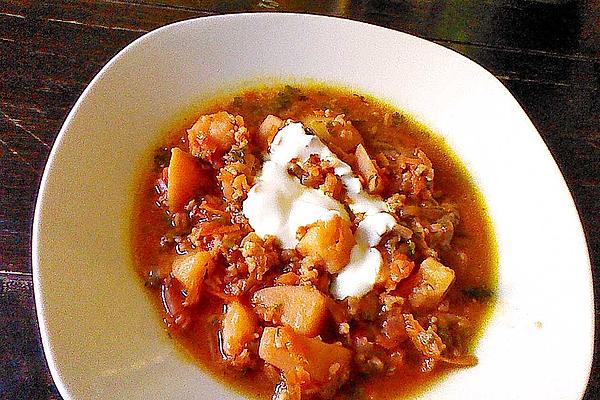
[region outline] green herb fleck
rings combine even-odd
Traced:
[[[392,122],[393,126],[399,126],[403,123],[404,119],[404,116],[401,114],[397,112],[394,112],[392,115]]]
[[[408,248],[408,253],[409,257],[413,258],[415,256],[416,252],[416,247],[415,243],[412,240],[408,240],[407,242]]]
[[[291,104],[294,99],[299,97],[302,95],[301,90],[290,85],[286,85],[283,90],[279,91],[275,98],[275,107],[279,110],[283,110],[288,108]]]
[[[228,250],[229,250],[233,249],[236,245],[236,241],[228,237],[225,237],[222,243],[222,246]]]
[[[476,300],[483,301],[487,300],[493,296],[493,291],[486,287],[482,286],[476,286],[472,287],[469,287],[462,290],[463,295],[472,299]]]
[[[241,107],[243,103],[243,100],[241,96],[235,96],[232,102],[232,106],[235,107]]]
[[[360,99],[363,103],[367,103],[367,101],[365,97],[365,96],[358,94],[355,93],[352,95]]]

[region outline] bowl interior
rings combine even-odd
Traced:
[[[210,96],[243,81],[270,77],[280,80],[312,79],[345,86],[376,96],[409,113],[444,136],[468,168],[485,197],[497,236],[500,256],[499,298],[497,307],[476,351],[481,363],[475,368],[456,371],[421,395],[421,399],[510,398],[578,399],[585,389],[592,353],[593,331],[593,299],[588,254],[578,215],[560,172],[528,117],[500,82],[478,65],[450,50],[406,34],[351,21],[317,16],[285,14],[244,14],[191,20],[164,27],[139,39],[114,58],[90,84],[65,122],[47,165],[40,192],[34,224],[33,257],[36,302],[45,352],[57,386],[65,398],[171,398],[234,399],[242,397],[204,375],[196,365],[183,358],[163,329],[156,312],[132,268],[128,234],[134,178],[141,159],[169,121],[200,98]]]

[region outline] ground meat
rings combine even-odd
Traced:
[[[346,201],[346,190],[339,176],[334,173],[334,169],[330,162],[326,160],[321,160],[318,155],[311,155],[307,161],[301,161],[296,159],[292,161],[288,172],[299,179],[302,184],[310,188],[319,189],[331,197],[339,201]]]
[[[440,338],[430,325],[426,331],[411,314],[403,314],[406,333],[411,340],[416,349],[424,356],[431,359],[436,360],[440,358],[443,351],[446,347]]]
[[[257,281],[261,281],[269,270],[280,262],[279,253],[275,238],[269,237],[265,240],[262,239],[252,231],[241,241],[241,252],[248,267],[248,275]]]

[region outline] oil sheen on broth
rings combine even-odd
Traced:
[[[451,368],[477,368],[472,351],[493,307],[496,284],[497,251],[492,229],[482,197],[468,173],[443,140],[405,114],[373,98],[344,89],[322,85],[254,87],[223,96],[194,110],[184,125],[174,127],[165,138],[161,148],[152,150],[153,167],[140,172],[132,229],[132,246],[135,266],[163,318],[167,330],[201,368],[234,389],[252,397],[267,399],[287,385],[288,395],[305,398],[374,399],[406,398],[425,389]],[[296,129],[332,153],[339,162],[348,166],[345,179],[323,155],[283,161],[279,171],[281,178],[298,189],[297,193],[324,193],[337,205],[324,209],[328,217],[316,217],[285,240],[267,239],[264,234],[245,237],[253,231],[243,206],[255,184],[268,185],[269,179],[260,180],[267,159],[275,157],[267,145],[281,129]],[[343,270],[307,250],[296,247],[306,237],[328,230],[335,220],[355,236],[369,214],[353,207],[351,188],[343,183],[353,178],[360,182],[361,192],[383,204],[392,222],[372,246],[381,259],[373,290],[362,288],[356,298],[345,299],[346,291],[335,289],[336,280]],[[266,362],[266,333],[278,326],[289,326],[292,338],[318,336],[324,344],[340,342],[352,356],[343,379],[305,382],[285,372],[287,364],[275,367]],[[230,138],[226,152],[195,153],[195,176],[202,177],[202,188],[196,188],[185,208],[174,209],[166,189],[187,177],[167,176],[173,146],[182,149],[191,160],[188,130],[199,116],[224,112],[243,117],[243,122],[232,120],[238,136],[242,124],[251,143],[237,148],[239,138]],[[265,313],[264,288],[290,286],[314,289],[327,307],[318,323],[310,316],[306,326],[286,319],[286,311]],[[239,308],[251,311],[255,335],[244,338],[244,355],[227,355],[226,309],[230,309]],[[182,272],[194,267],[182,267],[187,253],[211,258],[203,272],[201,289],[192,288]],[[258,131],[269,114],[286,123],[265,139]],[[247,266],[256,262],[250,247],[257,246],[267,260],[259,276]],[[381,182],[371,185],[364,172],[372,163]],[[360,146],[372,161],[360,166]],[[452,278],[449,286],[439,290],[444,273]],[[248,174],[235,185],[229,175],[238,176]],[[417,342],[424,334],[431,342],[424,346]],[[353,237],[344,252],[358,246]]]

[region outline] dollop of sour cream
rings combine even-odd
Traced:
[[[373,247],[378,245],[381,237],[396,225],[396,221],[393,216],[385,212],[381,212],[376,214],[366,216],[359,224],[355,233],[356,244],[352,247],[349,263],[338,274],[333,280],[330,289],[333,296],[338,299],[343,299],[349,296],[356,297],[361,297],[370,291],[375,283],[383,260],[380,251]]]
[[[274,161],[266,161],[256,182],[249,192],[247,198],[243,203],[243,213],[256,233],[262,237],[269,235],[277,237],[284,249],[294,249],[298,242],[296,235],[298,229],[318,221],[327,221],[336,214],[349,221],[349,217],[343,205],[334,199],[326,195],[322,191],[304,186],[294,177],[288,173],[287,166],[283,166]]]
[[[277,237],[284,249],[294,249],[298,242],[296,235],[299,228],[320,221],[326,221],[337,215],[344,219],[349,220],[348,212],[343,204],[317,190],[302,185],[299,180],[288,173],[291,159],[305,161],[312,155],[318,155],[320,159],[329,161],[334,169],[334,173],[340,177],[351,201],[348,206],[353,213],[364,215],[355,232],[356,245],[352,248],[349,263],[333,279],[330,290],[333,296],[338,299],[349,297],[361,297],[371,290],[376,281],[382,261],[382,256],[376,248],[382,237],[396,225],[396,220],[388,211],[386,204],[380,197],[370,195],[363,190],[360,180],[353,174],[350,166],[342,161],[315,135],[307,134],[301,123],[289,123],[278,131],[270,146],[268,158],[243,204],[243,212],[252,227],[259,236],[264,237],[270,235]]]

